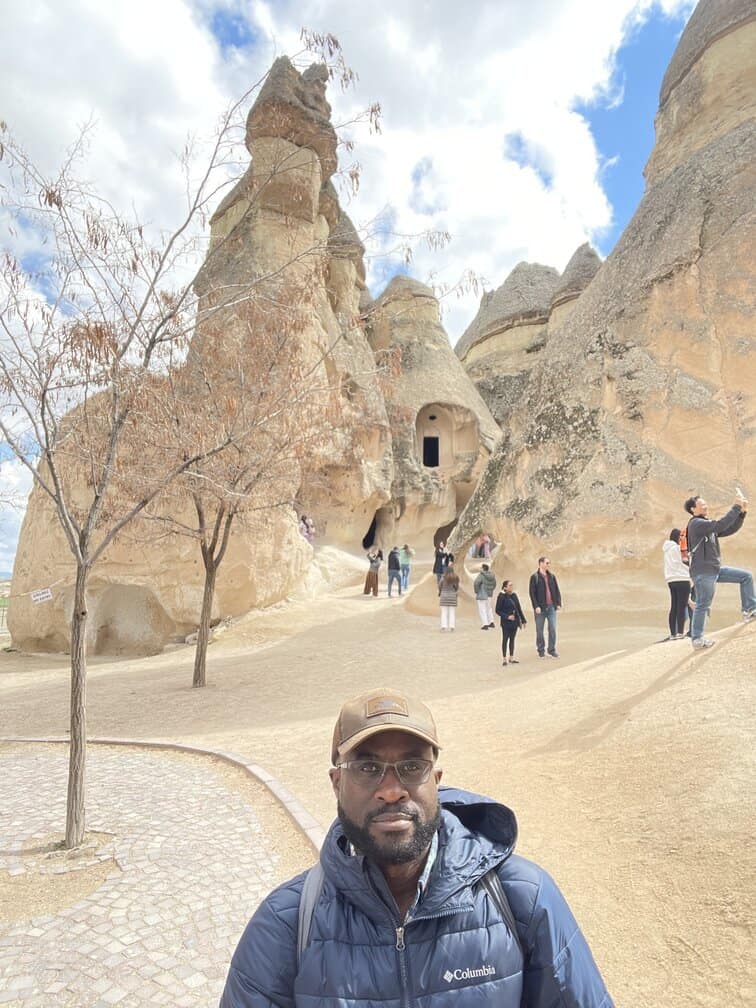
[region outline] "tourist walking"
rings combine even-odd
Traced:
[[[685,501],[685,510],[692,516],[687,528],[687,539],[690,562],[690,574],[695,590],[695,606],[691,622],[691,640],[694,650],[712,647],[715,642],[703,636],[707,614],[712,602],[717,583],[739,583],[743,621],[747,622],[756,617],[756,598],[752,573],[746,570],[721,565],[719,538],[735,534],[743,526],[749,502],[738,493],[731,509],[719,520],[708,520],[708,505],[702,497],[692,497]]]
[[[369,595],[372,593],[373,597],[378,597],[378,573],[383,560],[383,555],[382,550],[378,549],[368,553],[367,556],[369,567],[366,577],[364,589],[364,595]]]
[[[679,543],[681,529],[673,528],[663,546],[664,575],[670,591],[669,630],[669,640],[675,640],[684,638],[685,621],[689,611],[688,606],[691,585],[689,567],[683,562]]]
[[[441,618],[441,630],[454,631],[459,584],[459,578],[454,571],[453,565],[449,565],[442,576],[439,585],[439,595]]]
[[[399,597],[402,595],[401,575],[400,564],[400,556],[398,546],[393,546],[389,553],[387,564],[387,573],[388,581],[387,592],[389,599],[392,595],[392,583],[396,581]]]
[[[338,816],[328,833],[315,866],[274,889],[259,905],[234,951],[219,1008],[294,1008],[306,1005],[347,1008],[388,1008],[453,1004],[458,1008],[614,1008],[587,942],[556,882],[538,865],[514,853],[518,826],[513,812],[493,799],[441,785],[442,772],[437,763],[440,743],[433,715],[424,703],[392,690],[372,690],[342,704],[333,733],[329,774]],[[461,744],[482,766],[491,759],[472,735]],[[586,904],[611,898],[598,887],[583,897]],[[250,903],[257,904],[259,895],[250,883]],[[539,798],[548,806],[548,791],[543,789]]]
[[[502,634],[502,649],[503,665],[520,663],[515,656],[515,640],[518,630],[527,624],[518,596],[514,591],[514,583],[510,580],[503,580],[502,589],[497,598],[495,610],[500,619]]]
[[[488,563],[484,563],[474,581],[473,586],[479,614],[481,621],[481,630],[487,630],[495,627],[492,603],[492,598],[496,585],[496,576],[490,571]]]
[[[536,646],[539,657],[544,658],[546,653],[553,658],[560,657],[556,649],[557,631],[557,612],[562,604],[560,592],[556,577],[550,571],[550,559],[546,557],[539,557],[537,571],[531,576],[529,584],[529,593],[535,616],[536,632]],[[548,623],[548,646],[544,640],[544,626]]]
[[[408,589],[411,566],[415,551],[409,545],[405,543],[400,551],[401,588],[403,592]]]

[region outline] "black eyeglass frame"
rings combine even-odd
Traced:
[[[337,768],[347,770],[352,780],[359,785],[365,787],[379,787],[385,778],[387,769],[392,768],[400,783],[406,787],[417,787],[427,782],[437,761],[417,757],[393,762],[387,762],[368,757],[364,757],[336,764]],[[382,770],[380,777],[368,780],[362,779],[350,770],[353,765],[371,763],[380,766]],[[426,769],[421,779],[416,781],[408,781],[403,778],[400,766],[410,763],[419,763],[425,765]]]

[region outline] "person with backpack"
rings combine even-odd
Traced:
[[[242,935],[231,962],[219,1008],[303,1008],[310,1005],[368,1008],[455,1003],[456,1008],[548,1008],[559,1005],[581,1008],[614,1008],[587,943],[562,893],[544,869],[514,853],[518,825],[512,811],[495,800],[453,788],[440,787],[439,740],[433,716],[425,703],[382,687],[343,704],[332,737],[330,778],[338,810],[315,867],[278,887],[263,900]]]
[[[673,528],[663,546],[664,575],[670,591],[671,601],[668,619],[669,625],[669,640],[681,639],[685,636],[684,629],[686,618],[689,612],[688,606],[691,586],[689,568],[683,560],[680,543],[681,529]]]
[[[749,502],[739,493],[731,509],[719,520],[708,519],[708,503],[700,496],[691,497],[685,501],[684,508],[691,516],[687,529],[687,544],[689,553],[691,578],[695,589],[695,606],[691,622],[691,642],[694,649],[710,648],[716,642],[704,636],[705,621],[713,599],[717,583],[737,583],[740,587],[741,606],[743,620],[747,622],[756,617],[756,598],[752,573],[744,569],[722,566],[718,539],[735,534],[743,526]]]

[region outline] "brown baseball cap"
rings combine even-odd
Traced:
[[[421,702],[391,689],[379,688],[363,694],[345,703],[342,707],[334,729],[332,747],[332,762],[335,766],[348,752],[371,736],[387,730],[399,730],[415,736],[439,749],[436,726],[430,710]]]

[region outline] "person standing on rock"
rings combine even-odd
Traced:
[[[392,584],[396,580],[399,597],[402,595],[402,591],[400,561],[399,547],[395,546],[389,552],[387,564],[387,572],[388,580],[387,593],[389,598],[392,597]]]
[[[561,596],[556,577],[550,571],[550,559],[546,557],[539,557],[537,571],[531,576],[529,584],[529,593],[535,616],[536,632],[536,644],[538,656],[542,658],[547,654],[554,659],[560,657],[556,649],[557,631],[557,612],[562,604]],[[548,646],[544,640],[544,626],[548,623]]]
[[[366,577],[364,589],[364,595],[369,595],[372,593],[373,597],[378,597],[378,573],[383,560],[383,555],[382,550],[370,551],[367,556],[369,567]]]
[[[401,590],[404,591],[408,590],[411,566],[415,551],[406,542],[400,551]]]
[[[698,495],[685,500],[684,508],[691,516],[687,530],[687,538],[690,563],[690,574],[695,590],[695,606],[691,622],[691,642],[694,649],[710,648],[715,642],[704,636],[705,621],[714,596],[716,583],[737,583],[740,587],[742,618],[746,623],[756,617],[756,599],[753,576],[750,571],[721,565],[719,538],[735,534],[742,526],[747,513],[748,501],[738,493],[731,508],[721,519],[708,520],[708,503]]]
[[[441,630],[454,631],[459,585],[460,580],[454,571],[454,567],[451,563],[446,569],[439,583],[439,596],[441,615]]]
[[[670,640],[682,639],[685,635],[684,630],[685,622],[688,611],[688,604],[690,593],[690,571],[682,559],[679,543],[681,529],[673,528],[670,533],[668,540],[664,542],[663,547],[664,575],[670,591],[671,600],[669,619]]]
[[[493,799],[441,785],[438,732],[432,713],[423,702],[383,687],[346,701],[340,710],[332,736],[330,777],[338,814],[324,842],[316,866],[275,888],[260,904],[245,929],[231,961],[219,1008],[330,1008],[391,1008],[435,1005],[468,1008],[614,1008],[583,933],[555,881],[536,864],[514,853],[518,827],[513,811]]]
[[[514,590],[514,583],[510,580],[503,580],[502,589],[497,599],[495,611],[500,618],[502,633],[502,647],[503,665],[520,663],[514,655],[516,635],[519,629],[527,624],[518,597]],[[506,657],[509,652],[509,659]]]
[[[481,569],[474,581],[473,587],[481,621],[481,630],[487,630],[495,627],[492,604],[492,598],[496,585],[496,576],[490,572],[489,565],[485,563],[481,565]]]

